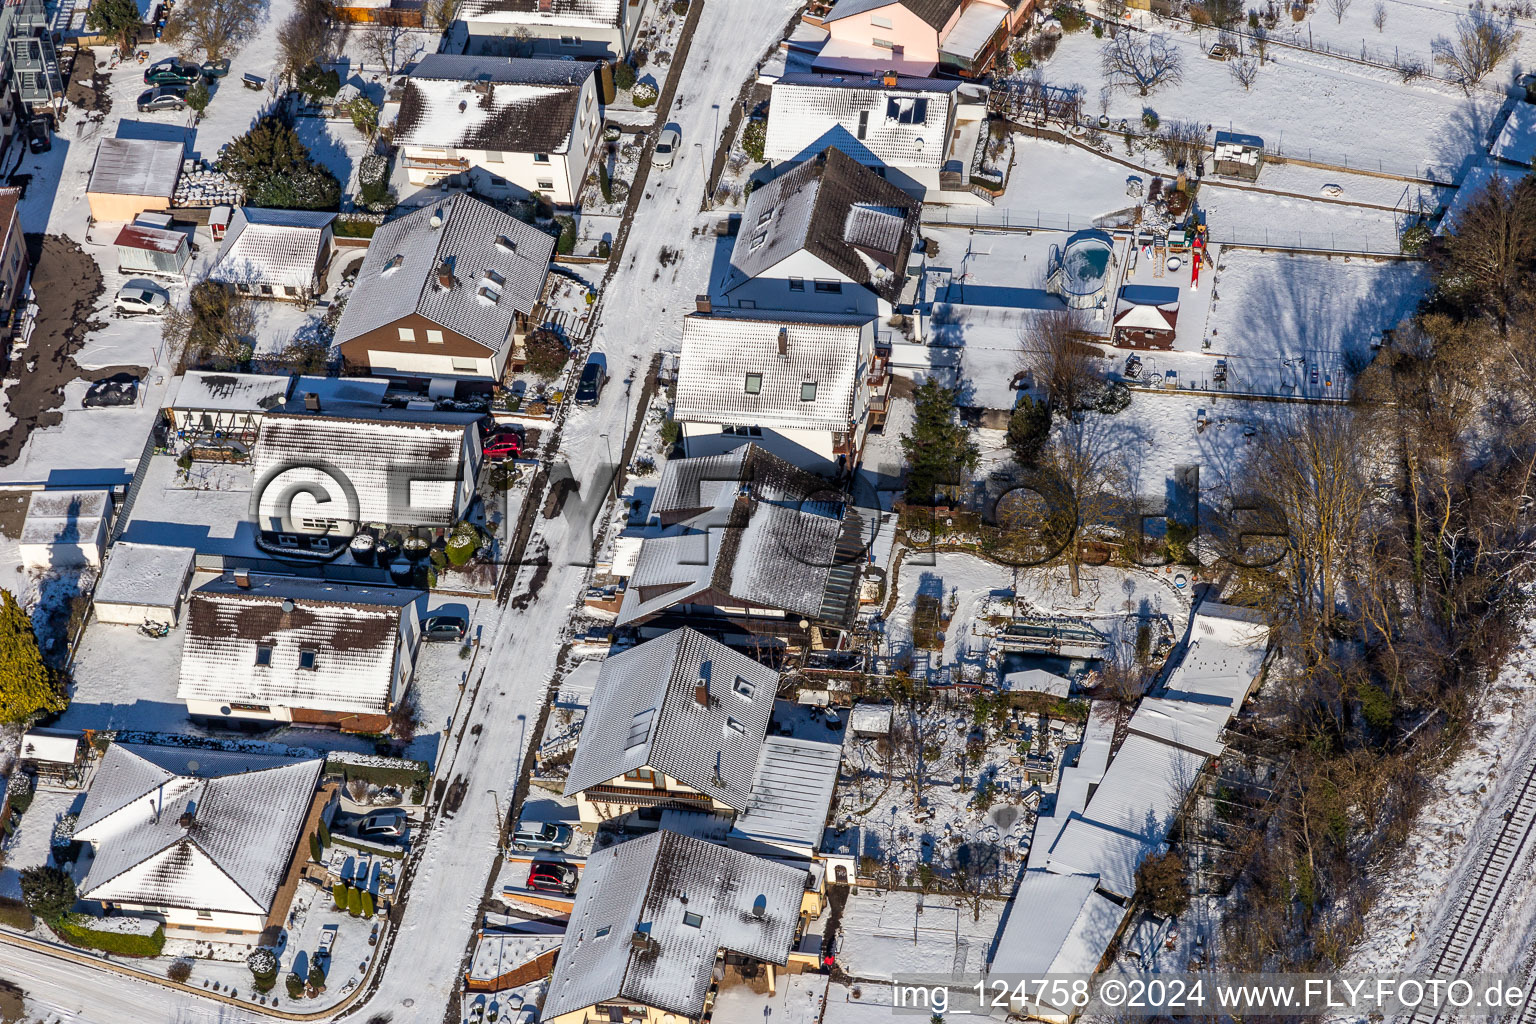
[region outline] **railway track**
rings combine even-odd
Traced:
[[[1464,973],[1475,966],[1488,936],[1488,929],[1515,874],[1516,868],[1531,845],[1536,831],[1536,757],[1525,765],[1525,775],[1512,803],[1504,812],[1503,819],[1472,884],[1462,898],[1454,921],[1433,961],[1426,964],[1421,974],[1432,977],[1447,977]],[[1400,1024],[1436,1024],[1450,1018],[1445,1009],[1425,1006],[1399,1017]],[[1527,1002],[1513,1024],[1536,1024],[1536,1005]]]

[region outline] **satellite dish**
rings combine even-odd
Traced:
[[[294,609],[295,605],[291,598],[284,598],[281,603],[281,608],[284,613],[291,613]]]
[[[199,770],[200,766],[199,761],[192,759],[187,762],[188,773],[194,774]]]

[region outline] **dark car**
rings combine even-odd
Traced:
[[[83,405],[88,408],[126,406],[134,404],[139,384],[138,378],[126,373],[121,373],[96,381],[91,385],[83,399]]]
[[[577,869],[572,865],[548,861],[534,861],[527,880],[526,888],[530,890],[552,892],[567,894],[574,893],[577,887],[578,875]]]
[[[164,110],[179,111],[186,108],[186,93],[184,89],[171,86],[161,86],[146,90],[138,96],[137,105],[139,112],[151,112]]]
[[[46,117],[34,117],[27,125],[27,142],[31,153],[42,153],[51,150],[51,133],[49,121]]]
[[[597,404],[600,392],[605,379],[602,365],[595,361],[589,361],[585,366],[580,377],[574,398],[575,404],[586,405],[593,405]]]
[[[423,638],[430,641],[442,641],[455,642],[461,640],[467,632],[468,623],[463,617],[450,615],[439,615],[424,619],[422,625]]]
[[[202,66],[175,57],[171,57],[156,63],[145,70],[143,77],[144,84],[153,86],[174,85],[189,86],[196,82],[203,72]]]

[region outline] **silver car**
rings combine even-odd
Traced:
[[[674,160],[681,143],[680,129],[673,125],[667,125],[659,136],[653,155],[652,164],[658,167],[670,167]]]
[[[131,314],[162,314],[169,304],[169,293],[162,287],[149,279],[137,278],[127,281],[117,293],[114,302],[116,310],[120,313]]]
[[[535,822],[519,821],[511,841],[514,848],[520,850],[546,850],[563,851],[570,845],[572,838],[572,830],[567,825],[551,822]]]

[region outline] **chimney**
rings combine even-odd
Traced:
[[[696,311],[700,313],[708,314],[712,312],[712,304],[709,294],[696,295]]]
[[[436,273],[437,283],[439,287],[445,290],[450,290],[456,285],[456,280],[449,264],[445,261],[440,263]]]
[[[787,356],[787,351],[788,343],[786,327],[780,327],[778,331],[777,338],[778,354],[781,356]]]
[[[695,697],[696,701],[700,706],[709,707],[709,692],[705,678],[700,677],[697,681],[695,689]]]
[[[552,9],[552,0],[539,0],[538,8],[541,13],[550,13]]]
[[[305,393],[304,400],[305,411],[317,413],[321,411],[321,407],[320,396],[315,393]]]
[[[190,828],[195,820],[195,816],[193,811],[189,810],[181,814],[178,819],[178,824],[182,829]]]
[[[898,82],[897,73],[893,70],[889,70],[883,73],[882,84],[888,88],[893,88],[897,86]]]
[[[242,569],[237,569],[234,573],[233,578],[235,585],[241,589],[250,589],[251,585],[249,571]]]

